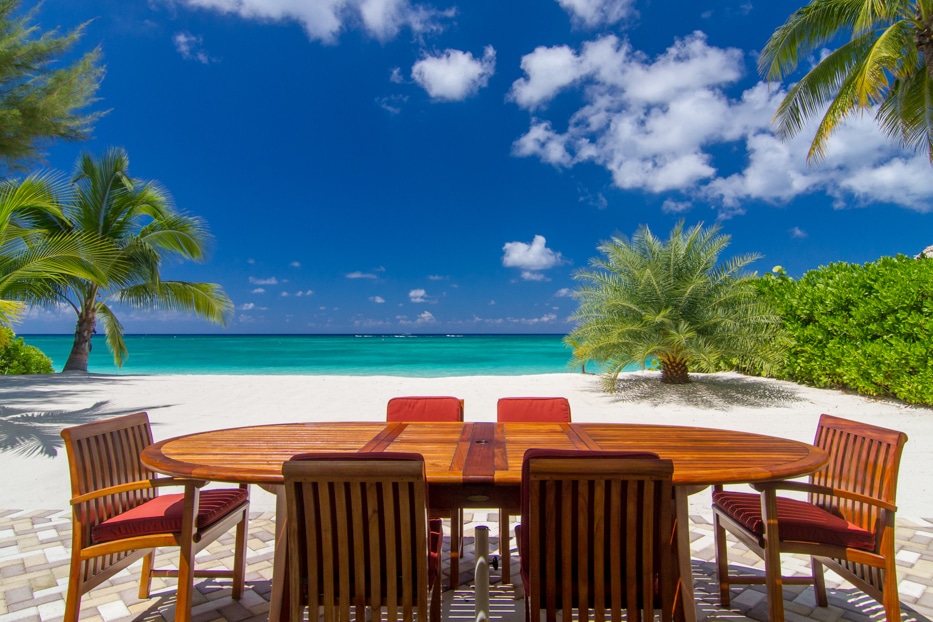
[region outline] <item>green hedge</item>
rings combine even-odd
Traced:
[[[908,403],[933,405],[933,260],[911,258],[900,255],[864,264],[836,263],[808,272],[797,282],[786,276],[781,269],[759,280],[760,289],[773,301],[783,318],[788,335],[788,348],[785,361],[776,375],[798,382],[820,387],[849,388],[864,394],[896,397]]]
[[[7,375],[32,374],[48,374],[53,373],[52,361],[40,350],[34,346],[27,345],[22,338],[16,338],[12,331],[6,327],[0,327],[0,374]]]

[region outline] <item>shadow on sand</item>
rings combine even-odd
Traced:
[[[792,386],[754,378],[731,375],[707,374],[692,374],[690,383],[683,385],[662,384],[659,379],[660,375],[621,374],[616,384],[616,392],[610,398],[618,402],[644,402],[656,406],[673,404],[711,410],[727,410],[734,407],[759,408],[782,406],[805,401]]]
[[[108,406],[109,401],[98,401],[89,407],[73,409],[39,410],[41,404],[47,406],[50,401],[63,401],[84,396],[93,388],[105,384],[117,384],[129,377],[79,374],[56,374],[45,376],[0,376],[0,388],[4,402],[15,406],[0,406],[0,453],[11,453],[28,456],[56,457],[63,444],[60,433],[63,428],[90,422],[108,417],[165,407],[170,405],[155,405],[116,409]]]

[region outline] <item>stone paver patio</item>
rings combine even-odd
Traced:
[[[7,511],[0,511],[0,622],[53,622],[62,619],[70,549],[70,513],[66,511]],[[246,587],[242,600],[232,601],[228,585],[214,580],[199,580],[194,598],[194,622],[246,622],[266,620],[272,570],[274,516],[270,513],[255,513],[251,516]],[[81,621],[88,622],[160,621],[173,619],[174,580],[153,579],[153,597],[142,601],[137,598],[138,564],[96,589],[82,599]],[[898,518],[897,534],[899,577],[903,620],[933,621],[933,520]],[[752,586],[733,590],[732,608],[719,608],[715,573],[712,525],[705,516],[693,516],[691,522],[692,553],[698,614],[699,620],[767,620],[764,586]],[[883,609],[873,600],[828,572],[829,608],[816,608],[811,587],[793,586],[784,588],[787,621],[803,620],[838,621],[884,620]],[[479,524],[490,526],[490,549],[497,550],[497,514],[469,513],[465,530],[467,551],[462,565],[461,588],[444,592],[444,620],[467,622],[473,619],[472,581],[473,573],[472,529]],[[520,585],[500,585],[498,571],[491,569],[491,620],[520,622],[524,619]],[[232,561],[232,532],[198,555],[199,565],[229,566]],[[738,544],[733,544],[729,563],[743,565],[763,571],[761,561]],[[806,571],[810,568],[807,558],[785,557],[785,572]],[[162,566],[172,565],[174,555],[165,552],[159,559]],[[513,541],[513,573],[517,573],[518,564]]]

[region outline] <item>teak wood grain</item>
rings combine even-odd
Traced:
[[[502,487],[516,495],[521,481],[521,462],[525,449],[533,448],[650,451],[674,462],[674,486],[759,482],[793,477],[812,472],[824,464],[827,453],[811,445],[792,440],[730,430],[660,425],[592,423],[435,423],[323,422],[256,426],[203,432],[164,440],[146,448],[141,459],[148,468],[171,475],[219,481],[270,484],[282,484],[282,464],[295,454],[319,451],[396,451],[421,453],[425,458],[429,485]]]

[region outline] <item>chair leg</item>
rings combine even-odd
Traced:
[[[510,563],[511,559],[510,542],[510,514],[500,507],[499,514],[499,550],[501,569],[501,583],[506,584],[511,583]]]
[[[456,589],[459,585],[459,563],[462,552],[463,509],[458,509],[451,512],[450,522],[451,526],[450,531],[450,589]]]
[[[150,598],[152,574],[154,567],[155,550],[152,550],[143,557],[138,594],[139,599],[144,600]]]
[[[716,552],[717,577],[719,584],[719,598],[721,606],[725,607],[729,607],[731,603],[730,585],[728,581],[728,549],[725,529],[721,526],[719,515],[714,512],[713,516],[714,536]]]
[[[441,573],[438,571],[431,589],[431,597],[429,617],[430,622],[440,622],[442,617],[441,584]]]
[[[79,613],[82,594],[80,590],[80,584],[81,564],[80,560],[73,556],[66,595],[64,618],[64,622],[78,622]]]
[[[248,531],[248,508],[243,510],[243,516],[236,529],[233,575],[232,598],[238,601],[241,597],[243,592],[245,580],[246,558],[246,547]]]
[[[761,495],[762,515],[764,523],[764,538],[765,542],[764,555],[766,574],[766,588],[770,622],[784,622],[783,591],[783,578],[781,564],[779,534],[777,518],[777,504],[776,495],[774,489],[768,489]]]
[[[811,567],[813,579],[815,595],[815,599],[818,606],[823,607],[828,606],[823,566],[815,557],[811,557]]]
[[[894,551],[889,549],[887,555],[886,566],[884,570],[884,575],[882,597],[882,601],[886,614],[886,620],[891,621],[897,621],[901,620],[899,596]]]

